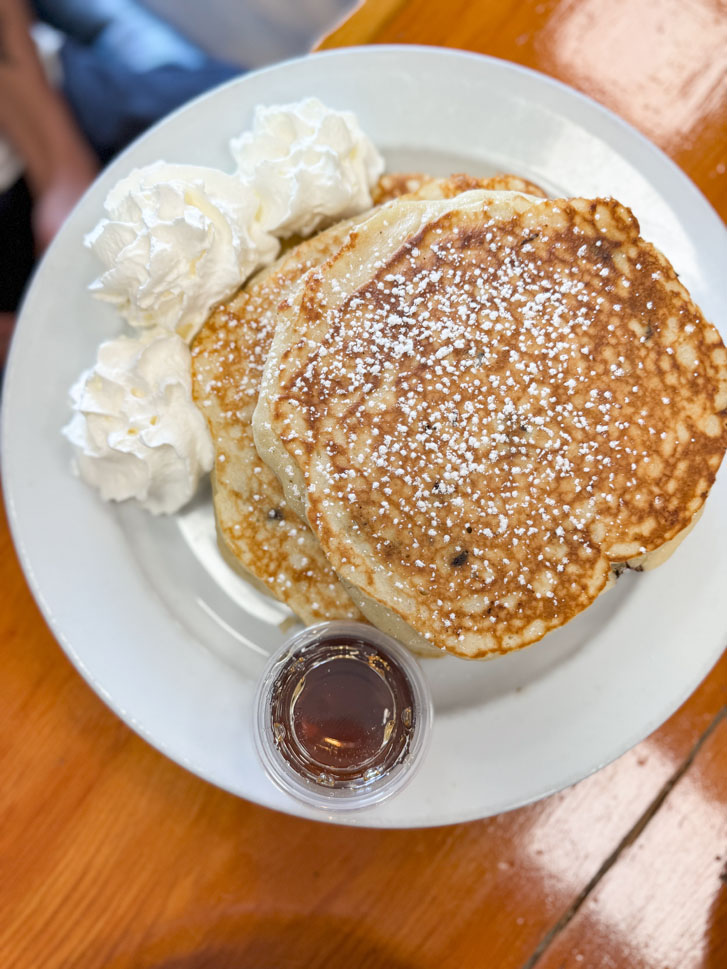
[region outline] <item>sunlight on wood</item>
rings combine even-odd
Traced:
[[[727,78],[723,55],[727,48],[727,19],[724,15],[724,7],[713,0],[654,0],[650,3],[635,3],[631,0],[581,0],[577,3],[561,3],[538,38],[537,46],[544,69],[553,74],[568,77],[575,86],[610,106],[667,149],[682,142],[704,113],[727,105]]]

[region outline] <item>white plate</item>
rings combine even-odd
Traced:
[[[87,681],[128,724],[171,758],[222,787],[266,806],[305,816],[315,816],[271,786],[255,757],[251,735],[251,698],[266,655],[284,638],[277,625],[287,613],[229,572],[216,551],[208,492],[180,516],[159,521],[131,507],[106,506],[69,472],[69,450],[59,431],[67,419],[66,389],[94,357],[98,342],[121,329],[117,317],[85,292],[99,268],[81,238],[98,221],[106,191],[132,167],[159,159],[230,167],[227,140],[250,123],[254,105],[317,95],[333,107],[353,109],[393,169],[519,173],[560,194],[613,195],[634,209],[645,235],[667,253],[709,319],[725,327],[727,232],[698,190],[665,156],[625,123],[588,99],[543,76],[490,58],[431,48],[373,48],[343,50],[288,63],[237,80],[184,108],[147,134],[112,165],[86,195],[46,255],[25,301],[6,379],[2,463],[11,526],[30,585],[54,633]],[[722,469],[699,526],[667,564],[651,574],[626,576],[586,613],[530,650],[480,665],[447,659],[424,662],[436,701],[433,742],[422,770],[403,794],[346,821],[373,826],[423,826],[478,818],[515,807],[567,786],[620,755],[663,722],[703,679],[727,642],[727,477]]]

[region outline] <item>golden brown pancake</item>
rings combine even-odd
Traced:
[[[360,618],[360,614],[341,585],[311,532],[289,507],[276,477],[259,457],[254,446],[251,423],[263,367],[273,334],[278,306],[304,272],[336,253],[360,218],[336,225],[289,250],[272,266],[255,277],[232,300],[213,311],[192,346],[194,399],[207,419],[217,455],[211,480],[219,544],[224,557],[232,567],[284,602],[306,623],[335,618]],[[404,184],[430,198],[449,197],[472,186],[517,185],[522,181],[515,176],[503,175],[481,180],[458,175],[445,179],[403,174],[385,175],[374,193],[379,205],[402,194]]]
[[[289,251],[271,267],[257,276],[228,303],[215,309],[192,345],[193,396],[208,422],[215,449],[215,463],[212,474],[213,501],[220,550],[229,565],[285,603],[307,624],[335,618],[361,618],[360,613],[336,577],[309,528],[288,506],[277,478],[255,451],[251,423],[262,371],[274,330],[277,305],[294,283],[308,270],[336,251],[349,235],[350,223],[332,228]]]
[[[685,532],[703,505],[727,445],[727,353],[716,329],[707,323],[664,256],[642,239],[633,213],[613,200],[539,200],[518,194],[470,192],[448,202],[396,202],[371,216],[337,254],[305,276],[290,307],[281,312],[254,419],[255,441],[282,481],[291,504],[304,512],[328,559],[370,620],[417,649],[429,643],[463,657],[484,657],[526,646],[579,613],[608,585],[613,563],[639,562]]]
[[[532,195],[536,197],[546,197],[546,193],[535,183],[508,172],[486,177],[475,177],[459,172],[448,176],[444,179],[420,173],[389,173],[382,176],[372,191],[372,196],[375,206],[406,195],[422,199],[434,199],[451,198],[464,192],[479,189],[494,191],[514,191]]]

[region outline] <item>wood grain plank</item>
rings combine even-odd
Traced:
[[[570,969],[627,966],[631,969],[723,969],[727,964],[727,712],[723,709],[693,761],[666,798],[663,805],[638,838],[621,852],[615,865],[609,870],[554,942],[534,964],[534,969]]]
[[[528,808],[475,823],[421,831],[366,831],[317,825],[270,812],[216,790],[168,761],[127,729],[86,686],[62,654],[37,611],[15,559],[4,520],[0,520],[0,573],[5,605],[0,611],[3,675],[0,679],[0,965],[24,969],[234,969],[246,966],[448,969],[475,966],[523,969],[544,940],[553,939],[537,960],[537,969],[577,966],[632,969],[718,969],[727,964],[724,883],[718,879],[725,860],[725,727],[721,712],[727,701],[727,654],[677,714],[632,752],[574,787]],[[544,70],[592,94],[652,135],[695,179],[725,218],[727,214],[726,9],[718,0],[613,0],[492,0],[474,5],[465,0],[368,0],[323,46],[379,41],[445,44],[478,50]],[[707,738],[692,761],[687,760],[707,731]]]
[[[691,176],[723,218],[727,218],[727,9],[721,0],[540,0],[491,0],[476,5],[463,0],[411,0],[372,33],[366,29],[357,37],[356,26],[364,23],[366,3],[352,17],[345,32],[339,31],[322,40],[320,48],[359,43],[411,43],[445,46],[480,52],[542,71],[591,96],[626,119],[657,143]]]
[[[4,674],[0,682],[0,768],[6,781],[0,793],[0,952],[10,953],[13,969],[64,967],[142,969],[163,965],[233,967],[267,960],[277,966],[373,965],[461,968],[485,947],[497,969],[519,969],[652,801],[726,700],[727,655],[679,714],[640,746],[598,774],[540,804],[481,822],[423,831],[359,831],[318,825],[267,811],[218,791],[165,759],[120,723],[76,674],[41,621],[16,563],[4,523],[0,525],[0,580],[17,607],[0,613]]]
[[[313,48],[319,50],[370,43],[376,36],[406,4],[409,0],[362,0],[353,11],[323,37]]]

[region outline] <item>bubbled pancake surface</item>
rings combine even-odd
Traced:
[[[258,581],[270,593],[287,604],[307,624],[334,618],[360,618],[359,612],[328,563],[310,529],[288,506],[277,478],[258,455],[253,442],[251,423],[262,371],[274,331],[277,307],[290,287],[305,271],[334,253],[347,238],[349,223],[330,229],[290,251],[267,270],[257,276],[230,301],[214,310],[192,345],[193,395],[196,403],[206,417],[215,449],[215,463],[212,475],[213,501],[219,545],[226,561],[244,575]]]
[[[294,303],[280,318],[255,417],[256,439],[304,509],[330,563],[355,592],[367,615],[415,645],[427,640],[461,656],[482,657],[526,646],[586,608],[607,584],[611,564],[655,550],[686,528],[706,498],[727,445],[727,354],[716,329],[705,321],[666,259],[641,237],[632,212],[613,200],[537,200],[516,195],[470,192],[448,203],[411,202],[374,214],[335,256],[307,275]]]
[[[455,173],[443,179],[420,173],[387,173],[382,176],[372,191],[372,198],[376,205],[407,195],[411,195],[419,199],[436,199],[451,198],[464,192],[479,189],[494,191],[514,191],[532,195],[536,197],[546,197],[544,191],[534,183],[511,173],[503,173],[486,177],[476,177],[463,173]]]
[[[208,423],[217,455],[212,476],[214,507],[220,548],[228,563],[284,602],[306,623],[335,618],[360,618],[360,614],[321,551],[318,541],[287,503],[277,478],[259,457],[253,442],[251,423],[264,363],[272,340],[278,307],[305,272],[338,251],[357,219],[331,227],[285,253],[276,263],[252,279],[233,299],[214,310],[192,346],[193,394]],[[494,179],[471,179],[465,175],[436,180],[428,176],[394,173],[384,177],[373,193],[379,205],[406,192],[425,190],[428,197],[447,197],[474,186],[494,186]],[[516,176],[495,176],[498,186],[505,180]]]

